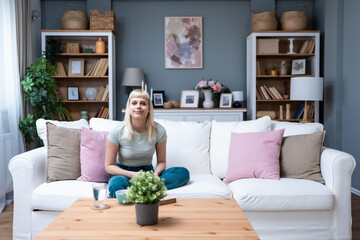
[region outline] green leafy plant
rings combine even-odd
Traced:
[[[277,68],[277,66],[273,64],[273,65],[270,66],[270,70],[276,70]]]
[[[161,202],[159,201],[166,196],[166,189],[164,179],[160,179],[160,177],[154,175],[152,171],[145,172],[141,170],[138,176],[130,179],[131,186],[127,188],[128,191],[126,195],[127,200],[137,203],[148,204]]]
[[[47,41],[47,45],[45,55],[46,55],[46,59],[53,65],[55,65],[59,60],[59,53],[63,50],[61,46],[61,42],[53,39],[51,39]]]
[[[63,103],[58,96],[58,91],[56,88],[55,80],[53,77],[56,71],[56,67],[49,63],[49,62],[43,55],[41,58],[37,58],[36,63],[27,68],[25,73],[20,80],[23,87],[25,101],[29,103],[31,107],[31,114],[28,114],[19,124],[19,130],[23,133],[26,143],[29,144],[33,142],[40,144],[42,143],[36,132],[36,120],[40,118],[48,119],[52,119],[56,118],[61,119],[66,110],[63,106]]]

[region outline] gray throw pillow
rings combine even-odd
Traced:
[[[297,135],[285,137],[283,138],[281,151],[280,156],[280,176],[286,178],[306,179],[324,183],[324,181],[321,175],[320,164],[320,158],[322,150],[325,133],[325,131],[320,131],[312,134]]]
[[[80,147],[81,129],[75,129],[59,127],[53,124],[48,122],[47,125],[48,157],[47,158],[47,182],[62,180],[75,180],[81,175],[80,166]]]

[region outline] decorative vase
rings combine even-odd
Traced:
[[[88,120],[88,111],[81,111],[80,114],[80,119],[83,119]]]
[[[95,48],[95,52],[98,53],[105,53],[105,41],[104,43],[103,38],[98,38],[96,42]]]
[[[281,61],[280,74],[281,75],[287,75],[287,69],[286,62],[287,61],[283,60]]]
[[[150,225],[154,225],[158,223],[158,219],[159,203],[147,204],[135,203],[136,219],[137,224],[143,226]]]
[[[277,70],[270,70],[270,74],[273,76],[276,76],[277,74]]]
[[[212,99],[212,94],[210,90],[203,90],[204,95],[205,99],[203,103],[203,107],[206,108],[212,108],[214,107],[214,103]]]
[[[95,100],[97,96],[98,92],[96,88],[87,88],[85,91],[85,96],[87,100]]]

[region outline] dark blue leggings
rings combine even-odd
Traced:
[[[176,188],[185,185],[189,181],[190,177],[189,171],[183,167],[173,167],[163,171],[160,175],[160,177],[165,179],[165,185],[168,190]],[[130,186],[129,178],[121,175],[115,175],[110,178],[108,182],[109,192],[109,198],[116,198],[116,191],[119,190],[125,189]],[[125,170],[137,172],[141,170],[146,171],[154,171],[153,165],[135,167],[131,167],[120,165],[116,162],[116,166],[117,166]]]

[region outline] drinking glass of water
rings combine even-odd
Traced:
[[[102,209],[106,207],[107,189],[107,184],[105,183],[95,183],[92,185],[93,191],[93,207],[98,209]]]

